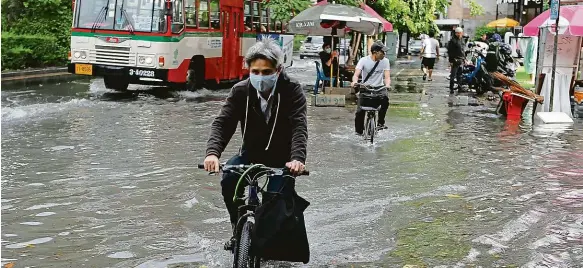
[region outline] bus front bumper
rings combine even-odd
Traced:
[[[140,80],[141,78],[154,79],[164,81],[168,81],[168,69],[161,69],[149,68],[135,67],[115,66],[111,66],[87,63],[68,63],[68,72],[73,74],[93,76],[117,76],[133,80]]]

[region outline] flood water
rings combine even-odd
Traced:
[[[392,107],[387,116],[388,129],[371,146],[353,134],[353,108],[308,108],[309,129],[308,164],[311,176],[298,178],[297,191],[311,203],[305,214],[312,261],[305,267],[402,267],[407,264],[431,267],[583,267],[583,123],[580,119],[571,129],[560,131],[533,131],[527,122],[517,125],[506,124],[490,107],[449,107],[443,61],[433,83],[418,83],[428,92],[421,104],[413,107]],[[138,87],[146,92],[138,94],[119,94],[108,92],[99,79],[20,89],[2,89],[2,264],[12,262],[21,267],[229,267],[231,256],[221,248],[231,232],[220,192],[219,177],[209,176],[195,168],[204,156],[209,126],[229,90],[163,94],[164,90]],[[313,62],[296,60],[296,66],[289,69],[289,73],[309,85],[313,80]],[[233,155],[240,144],[240,136],[237,132],[224,155]],[[289,267],[282,263],[267,263],[273,267]],[[417,62],[401,68],[417,68]]]

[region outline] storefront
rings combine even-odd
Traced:
[[[540,14],[543,10],[543,0],[497,0],[497,15],[496,19],[498,19],[499,9],[504,8],[506,5],[508,8],[508,14],[513,14],[513,19],[517,20],[522,25],[524,25]]]

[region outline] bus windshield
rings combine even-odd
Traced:
[[[76,11],[74,27],[78,28],[127,31],[146,32],[166,32],[167,27],[166,18],[164,10],[164,0],[78,0],[76,4]]]

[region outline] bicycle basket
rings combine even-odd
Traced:
[[[377,93],[369,93],[361,92],[359,98],[359,105],[362,107],[367,107],[378,108],[382,103],[382,102],[384,95]]]

